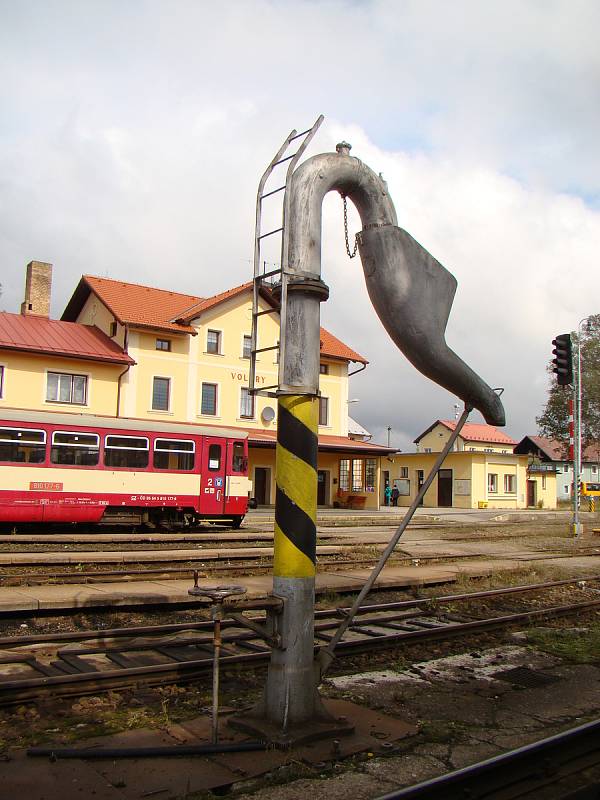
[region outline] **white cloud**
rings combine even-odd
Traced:
[[[592,0],[507,0],[503,2],[417,0],[325,1],[234,0],[221,6],[193,1],[122,3],[23,0],[18,4],[0,0],[3,22],[0,34],[0,101],[4,124],[0,136],[0,241],[2,308],[16,311],[22,299],[25,263],[34,258],[55,263],[53,312],[59,315],[82,273],[109,275],[207,296],[250,277],[256,187],[260,174],[291,127],[309,125],[321,110],[328,116],[310,152],[329,150],[343,137],[354,145],[353,153],[386,178],[402,225],[457,277],[459,285],[448,328],[448,343],[492,385],[504,385],[509,431],[518,437],[532,430],[544,398],[551,339],[598,309],[598,159],[600,55],[596,43],[600,6]],[[345,260],[339,197],[325,200],[323,273],[333,292],[323,311],[324,323],[372,362],[369,369],[354,379],[355,417],[384,441],[391,424],[393,442],[405,448],[436,417],[453,417],[454,398],[416,374],[388,341],[369,305],[359,264]]]

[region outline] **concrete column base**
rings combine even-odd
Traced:
[[[232,729],[248,734],[257,739],[279,747],[293,747],[324,739],[336,739],[342,736],[352,735],[355,731],[355,726],[345,717],[335,717],[329,714],[322,704],[320,698],[317,703],[324,716],[319,716],[307,721],[294,724],[291,729],[285,730],[260,714],[260,709],[251,710],[247,715],[234,716],[228,719],[227,723]]]

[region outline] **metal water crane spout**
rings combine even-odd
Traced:
[[[451,274],[398,225],[396,213],[384,180],[359,160],[350,155],[350,145],[344,142],[334,152],[314,156],[292,171],[298,153],[290,161],[284,196],[283,227],[255,237],[258,244],[263,237],[282,230],[281,284],[281,338],[279,352],[278,408],[273,575],[273,593],[283,604],[277,627],[282,645],[272,651],[264,696],[256,710],[262,731],[277,730],[277,736],[301,738],[306,725],[341,732],[337,722],[329,720],[317,690],[314,659],[314,605],[316,562],[320,348],[320,303],[328,298],[328,288],[321,278],[321,238],[323,198],[332,189],[351,199],[360,214],[362,225],[358,243],[368,291],[376,311],[395,344],[420,371],[464,400],[465,410],[445,448],[451,447],[472,408],[478,408],[490,424],[504,425],[504,411],[498,395],[448,347],[445,341],[446,326],[457,283]],[[443,450],[420,491],[426,492],[445,456]],[[324,675],[335,646],[334,638],[317,672]],[[294,130],[271,164],[282,163],[284,147],[297,137]],[[263,197],[264,179],[260,179],[257,221]],[[413,500],[405,525],[422,494]],[[307,135],[311,137],[322,120],[321,116]],[[253,347],[256,351],[256,329],[253,325]],[[255,294],[258,262],[255,258]]]
[[[290,189],[289,224],[288,271],[306,277],[312,275],[320,278],[322,202],[326,193],[334,189],[351,199],[359,212],[363,228],[357,238],[368,292],[376,312],[393,341],[420,372],[461,398],[467,406],[479,409],[489,424],[505,425],[505,414],[499,395],[445,343],[445,331],[457,284],[456,279],[407,232],[398,227],[396,213],[384,180],[358,159],[349,155],[350,145],[343,141],[335,152],[318,155],[305,161],[293,174]],[[290,353],[294,364],[300,353]],[[304,347],[299,340],[297,347]]]

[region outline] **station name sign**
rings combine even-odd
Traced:
[[[232,380],[242,381],[246,384],[248,384],[249,378],[248,373],[243,372],[239,371],[232,371],[230,372]],[[265,385],[266,383],[266,379],[264,376],[256,375],[255,380],[256,385],[260,384]]]

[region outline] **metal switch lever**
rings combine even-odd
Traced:
[[[221,622],[223,618],[223,601],[229,597],[246,593],[246,588],[238,585],[223,585],[203,587],[198,586],[198,573],[194,572],[194,587],[187,591],[189,595],[197,597],[206,597],[213,601],[211,609],[211,615],[214,623],[213,636],[213,687],[212,710],[212,743],[216,744],[218,739],[219,691],[219,667],[220,651],[222,642],[221,635]]]

